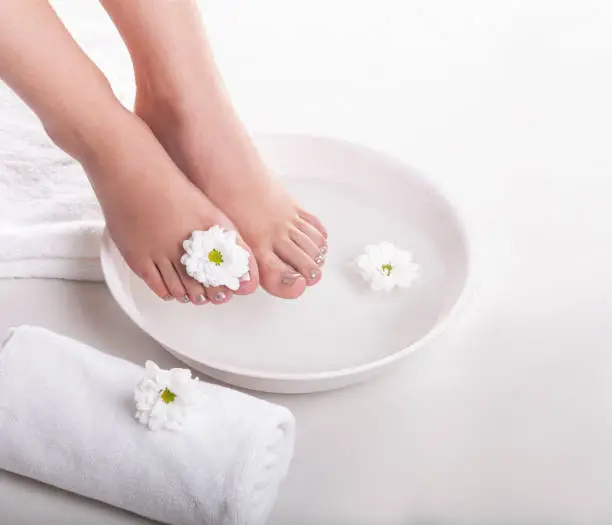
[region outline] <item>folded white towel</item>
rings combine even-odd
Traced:
[[[47,483],[72,492],[110,504],[158,521],[179,525],[257,525],[265,523],[292,457],[294,437],[294,418],[287,409],[229,389],[200,382],[201,402],[182,431],[151,431],[134,419],[133,389],[144,375],[144,368],[95,350],[81,343],[36,327],[21,327],[13,330],[0,350],[0,468]]]
[[[46,135],[39,121],[21,100],[5,85],[0,82],[0,277],[49,277],[70,279],[101,280],[102,276],[97,258],[99,254],[99,243],[104,224],[99,206],[85,174],[79,165],[54,145]]]
[[[38,277],[45,278],[66,279],[82,281],[97,281],[101,279],[101,270],[99,258],[35,258],[31,259],[18,259],[0,262],[0,279],[5,278],[34,278]]]

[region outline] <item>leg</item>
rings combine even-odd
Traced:
[[[259,266],[262,286],[274,295],[290,298],[300,296],[307,284],[315,284],[320,280],[322,263],[326,249],[326,232],[318,220],[304,211],[268,173],[247,133],[230,103],[211,55],[195,0],[130,0],[101,0],[118,27],[130,50],[136,74],[137,88],[136,111],[149,126],[180,168],[236,225],[255,255]]]
[[[215,224],[230,226],[229,222],[179,171],[145,124],[139,118],[123,108],[115,98],[105,78],[74,42],[48,3],[43,0],[3,0],[0,4],[0,75],[36,112],[50,136],[59,146],[81,162],[90,179],[103,208],[109,230],[129,265],[160,296],[203,302],[204,288],[175,269],[181,250],[181,242],[194,229],[203,229]]]

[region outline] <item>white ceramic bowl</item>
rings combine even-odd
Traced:
[[[281,393],[302,393],[334,389],[365,380],[420,347],[443,329],[465,295],[470,267],[469,249],[464,227],[454,209],[435,187],[400,161],[362,146],[334,139],[306,136],[260,136],[256,142],[266,162],[305,207],[322,219],[329,231],[329,254],[322,281],[294,302],[277,299],[260,290],[251,296],[234,298],[227,304],[198,306],[164,302],[156,297],[128,268],[109,236],[104,236],[101,257],[105,278],[115,299],[133,321],[179,359],[201,372],[229,384],[249,389]],[[422,269],[422,276],[410,289],[373,293],[350,264],[367,244],[374,244],[384,240],[390,241],[402,248],[411,250]]]

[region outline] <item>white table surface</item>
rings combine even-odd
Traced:
[[[402,0],[206,1],[211,35],[230,89],[245,120],[252,130],[313,132],[347,137],[395,152],[439,183],[466,215],[476,242],[476,290],[468,308],[445,334],[401,363],[397,369],[364,385],[333,393],[296,397],[270,397],[294,410],[299,423],[298,454],[269,525],[610,524],[612,517],[612,4],[607,0]],[[167,366],[177,364],[124,317],[102,284],[4,280],[0,285],[0,331],[19,323],[39,324],[79,338],[110,353],[139,362],[150,356]],[[116,510],[0,472],[0,521],[4,524],[128,524],[145,522]],[[81,23],[85,10],[97,10],[92,1],[60,1],[63,15],[121,92],[125,71],[106,54],[116,38],[103,45],[92,36],[98,25]]]

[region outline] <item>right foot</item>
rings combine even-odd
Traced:
[[[65,149],[82,163],[91,180],[102,207],[110,234],[129,267],[160,297],[167,300],[176,299],[182,302],[223,304],[230,299],[234,292],[224,287],[205,287],[187,275],[180,259],[183,252],[182,243],[195,230],[205,230],[216,224],[228,229],[234,229],[232,224],[177,168],[146,125],[136,116],[121,108],[121,113],[111,119],[113,128],[106,132],[94,147],[73,151],[70,145]],[[251,255],[250,266],[250,280],[242,282],[237,294],[252,293],[258,286],[257,264]],[[240,239],[241,244],[248,249]]]
[[[229,103],[216,91],[220,88],[216,83],[202,98],[201,104],[196,102],[187,111],[175,110],[168,99],[159,103],[154,97],[149,98],[142,89],[138,91],[135,111],[144,120],[177,165],[201,191],[235,223],[256,258],[262,287],[272,295],[292,300],[303,294],[307,286],[316,285],[321,279],[327,248],[327,232],[317,218],[303,209],[268,171]],[[182,104],[188,104],[192,97],[184,96]]]

